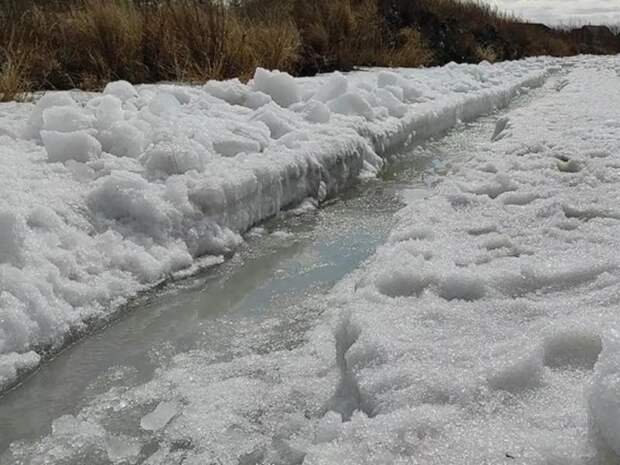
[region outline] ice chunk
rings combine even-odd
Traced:
[[[87,132],[83,131],[69,132],[67,133],[55,131],[41,131],[41,136],[50,162],[65,162],[69,160],[74,160],[80,162],[86,162],[97,158],[101,155],[102,149],[100,142]]]
[[[125,171],[112,171],[111,174],[98,180],[96,185],[89,195],[88,200],[89,205],[95,213],[100,213],[111,219],[133,219],[145,230],[152,234],[157,234],[157,226],[167,222],[166,208],[155,188],[150,185],[147,180],[138,174]]]
[[[393,95],[401,101],[405,100],[409,102],[413,102],[420,98],[422,94],[411,82],[395,73],[384,71],[379,74],[377,78],[377,84],[380,89],[384,89],[391,92]]]
[[[221,155],[225,157],[232,157],[240,153],[253,153],[261,151],[261,144],[257,141],[238,135],[231,134],[227,137],[223,138],[213,143],[214,150]]]
[[[142,418],[140,422],[140,427],[145,430],[150,431],[157,431],[165,427],[180,411],[180,406],[175,402],[161,402],[153,411]]]
[[[160,143],[154,147],[145,152],[141,160],[146,168],[153,174],[162,173],[167,175],[176,174],[181,174],[191,170],[203,171],[205,166],[205,159],[202,153],[196,150],[190,144]]]
[[[296,149],[300,147],[302,143],[310,140],[310,137],[307,132],[299,131],[294,131],[287,134],[280,138],[278,142],[291,149]]]
[[[232,105],[240,105],[244,103],[249,92],[249,88],[238,79],[232,79],[224,81],[209,80],[203,87],[205,92]]]
[[[44,206],[37,206],[30,211],[27,221],[29,227],[34,228],[44,228],[50,230],[58,230],[62,227],[63,223],[55,211],[48,207]]]
[[[374,113],[372,108],[368,102],[360,94],[349,92],[328,103],[328,106],[330,110],[336,113],[347,115],[358,115],[370,120],[374,119]]]
[[[96,117],[96,126],[100,129],[109,129],[116,123],[123,120],[124,114],[122,107],[122,103],[120,99],[112,95],[105,95],[99,99],[96,103],[95,113]]]
[[[135,463],[141,451],[141,446],[140,442],[133,438],[122,435],[116,435],[108,434],[105,438],[105,447],[109,460],[115,464],[130,463]]]
[[[190,103],[192,98],[186,87],[182,86],[173,85],[171,86],[167,86],[163,87],[166,92],[174,96],[178,102],[182,105],[186,105]]]
[[[287,73],[276,71],[271,72],[262,68],[257,68],[254,76],[253,87],[255,90],[260,91],[272,97],[277,104],[283,107],[287,107],[300,101],[300,91],[294,78]]]
[[[270,96],[262,92],[250,92],[243,101],[243,105],[249,108],[253,109],[257,109],[272,102],[274,100]]]
[[[52,92],[44,95],[37,103],[33,112],[28,120],[25,131],[25,137],[40,140],[40,132],[43,126],[43,113],[46,109],[58,106],[76,106],[77,104],[68,92]]]
[[[336,72],[324,83],[314,95],[312,99],[322,102],[328,102],[346,93],[348,88],[348,83],[345,77],[340,72]]]
[[[388,111],[391,116],[400,118],[406,114],[407,110],[407,106],[400,101],[389,91],[385,89],[377,89],[375,93],[380,105],[384,106]]]
[[[125,101],[137,97],[138,95],[136,90],[132,84],[126,81],[120,80],[122,81],[109,82],[111,83],[107,84],[103,92],[104,95],[109,95],[114,96],[124,102]]]
[[[98,134],[98,139],[102,145],[103,150],[108,153],[121,157],[126,157],[137,158],[143,152],[146,142],[146,138],[144,132],[137,128],[129,122],[123,121],[118,121],[112,125],[109,129],[102,131]]]
[[[94,121],[94,117],[85,113],[83,110],[76,106],[54,106],[43,111],[42,117],[43,121],[43,129],[46,131],[71,132],[89,129],[93,127]]]
[[[313,100],[306,102],[297,104],[291,107],[291,109],[304,115],[305,120],[312,123],[328,123],[330,120],[330,111],[325,103]]]
[[[260,121],[268,127],[272,138],[277,140],[294,129],[294,122],[282,109],[275,105],[271,104],[272,105],[267,105],[258,110],[252,119],[256,121]]]
[[[387,86],[383,88],[383,89],[391,93],[399,102],[403,102],[405,100],[403,88],[396,86]]]
[[[378,74],[377,79],[377,84],[379,88],[383,88],[389,86],[396,86],[400,82],[401,78],[398,74],[391,72],[387,71],[383,71]]]
[[[159,116],[163,116],[169,114],[177,113],[181,108],[181,104],[177,98],[173,94],[166,92],[159,92],[151,101],[149,104],[149,110],[154,114]]]

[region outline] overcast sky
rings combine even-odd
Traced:
[[[514,13],[526,19],[552,24],[565,23],[620,24],[620,0],[485,0],[496,5],[503,10]]]

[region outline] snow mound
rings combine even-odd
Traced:
[[[253,89],[268,95],[279,105],[283,107],[288,107],[301,100],[300,91],[297,83],[294,78],[287,73],[278,71],[269,71],[262,68],[257,68],[253,80]]]

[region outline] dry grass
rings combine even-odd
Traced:
[[[141,15],[131,2],[112,2],[104,0],[88,0],[83,7],[72,7],[67,16],[59,18],[60,29],[64,39],[69,43],[81,44],[81,53],[73,47],[66,47],[68,61],[67,65],[78,72],[84,68],[86,75],[94,76],[103,82],[122,77],[134,81],[142,79],[144,74],[140,68],[140,49],[143,33],[143,24]],[[79,80],[83,82],[84,76],[80,76]]]
[[[26,74],[21,57],[9,57],[4,58],[2,66],[0,69],[0,101],[2,102],[6,101],[19,100],[25,96],[30,87],[29,83],[26,80]]]
[[[11,99],[29,89],[99,88],[112,79],[124,79],[134,82],[181,81],[201,81],[236,77],[249,78],[257,66],[280,69],[296,74],[309,74],[336,69],[345,70],[358,66],[423,66],[451,61],[494,61],[538,54],[569,55],[581,50],[567,32],[547,30],[522,24],[483,3],[451,0],[226,0],[125,0],[0,0],[0,98]]]
[[[492,46],[477,46],[475,50],[475,54],[480,61],[487,61],[491,63],[495,63],[498,59],[498,54]]]
[[[152,82],[164,80],[203,81],[214,78],[249,77],[257,66],[294,70],[298,62],[301,41],[299,31],[289,15],[255,18],[240,15],[239,11],[217,2],[203,2],[188,0],[148,3],[143,6],[132,0],[83,0],[59,9],[34,7],[24,12],[0,18],[0,44],[7,52],[5,57],[0,57],[0,63],[6,74],[18,72],[28,77],[35,88],[96,88],[113,79],[124,79],[134,82]],[[29,62],[18,68],[7,58],[15,54],[28,57]]]
[[[392,67],[416,67],[432,65],[435,61],[434,54],[419,31],[411,28],[404,28],[398,32],[396,45],[380,55],[377,65]]]

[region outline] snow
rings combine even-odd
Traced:
[[[280,107],[288,107],[295,103],[299,102],[301,98],[298,83],[288,74],[283,72],[275,71],[271,72],[262,68],[257,68],[253,81],[249,84],[252,89],[263,93],[270,96]]]
[[[8,457],[16,463],[60,463],[56,460],[133,460],[139,447],[145,463],[420,464],[572,464],[617,463],[620,456],[620,365],[618,236],[620,164],[618,57],[582,57],[562,62],[564,66],[528,104],[512,109],[468,155],[452,162],[449,176],[433,179],[428,189],[405,192],[406,205],[387,241],[365,265],[349,275],[318,303],[320,318],[295,348],[219,359],[204,349],[181,353],[143,384],[115,388],[96,396],[74,415],[57,420],[50,435],[38,442],[13,445]],[[238,204],[273,212],[273,191],[254,204],[256,181],[199,183],[197,174],[175,174],[163,181],[139,170],[130,174],[113,171],[101,177],[89,198],[98,205],[89,208],[109,221],[106,258],[120,245],[138,255],[128,264],[125,249],[108,269],[150,282],[170,269],[171,249],[159,250],[160,241],[175,237],[189,267],[197,251],[179,226],[192,217],[186,199],[221,215],[212,225],[238,232],[248,228],[261,214],[239,213]],[[396,128],[415,127],[424,133],[476,112],[460,96],[456,107],[442,106],[433,98],[413,108],[400,121],[385,115],[385,107],[372,107],[375,120],[331,114],[332,123],[367,136],[373,146],[388,149],[395,140],[406,141],[406,134],[379,132],[382,124]],[[423,78],[447,72],[446,88],[463,88],[501,78],[487,74],[497,67],[486,64],[477,68],[451,65],[441,70],[358,73],[348,76],[348,89],[381,77],[387,87],[410,75],[431,89],[434,81]],[[45,229],[48,243],[61,240],[50,236],[50,229],[68,227],[58,215],[39,206],[35,212],[2,220],[30,261],[29,228]],[[317,171],[329,170],[339,182],[316,176],[332,194],[347,184],[344,169],[355,165],[356,155],[319,157],[322,144],[316,132]],[[493,87],[467,100],[478,110],[490,107],[489,97],[505,103],[509,96]],[[291,184],[301,183],[313,173],[285,163]],[[326,78],[298,80],[304,95],[322,87]],[[83,271],[71,253],[56,261],[77,274]],[[31,339],[9,344],[26,352]],[[26,267],[22,278],[42,286]],[[452,81],[463,72],[480,80]],[[140,252],[153,257],[151,274]],[[223,159],[243,164],[247,155]],[[212,232],[192,238],[200,243]],[[558,61],[536,62],[549,68]],[[274,173],[261,164],[265,177]],[[198,184],[200,193],[186,196]],[[509,68],[531,62],[501,65]],[[566,83],[555,88],[560,76]]]
[[[71,160],[84,163],[96,159],[101,155],[102,149],[100,142],[85,131],[63,132],[45,130],[40,132],[41,137],[50,162],[65,162]]]
[[[186,273],[204,255],[218,256],[234,250],[242,241],[241,234],[268,217],[313,198],[315,203],[338,193],[360,178],[374,175],[383,167],[383,157],[409,144],[439,133],[459,122],[503,106],[526,87],[539,86],[557,65],[553,59],[535,59],[481,67],[468,65],[422,70],[373,70],[296,79],[284,73],[259,69],[247,85],[237,80],[209,83],[201,87],[162,84],[134,86],[127,82],[110,82],[102,93],[49,92],[32,103],[0,104],[0,299],[0,362],[6,365],[21,359],[17,354],[52,353],[99,321],[110,319],[133,296],[160,283],[176,273]],[[0,386],[10,386],[21,369],[3,370]],[[469,92],[454,91],[457,82],[466,86]]]

